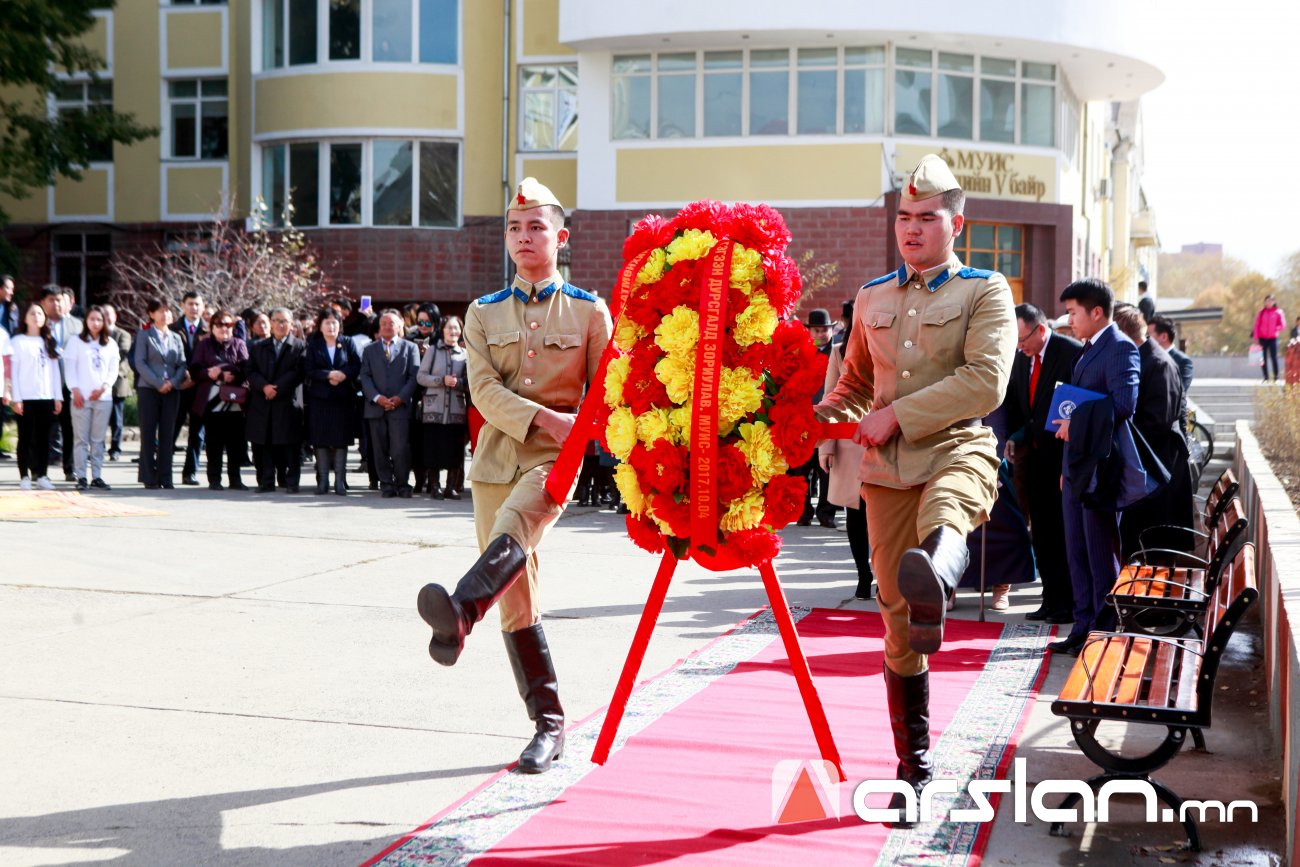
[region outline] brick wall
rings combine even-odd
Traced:
[[[861,284],[891,269],[893,246],[886,209],[879,207],[855,208],[799,208],[781,209],[793,237],[788,253],[797,260],[807,250],[813,250],[816,262],[837,262],[839,267],[837,284],[815,297],[815,305],[831,308],[835,316],[840,302],[853,297]],[[572,252],[571,278],[575,285],[598,290],[607,298],[615,283],[622,264],[621,248],[631,226],[647,213],[643,211],[580,211],[573,212],[570,220]],[[669,217],[673,211],[658,212]]]

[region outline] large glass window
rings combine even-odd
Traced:
[[[297,226],[393,226],[456,227],[459,222],[459,143],[451,142],[378,139],[364,142],[301,142],[262,146],[262,196],[267,205],[267,222],[280,226],[286,204],[292,205],[292,222]]]
[[[362,144],[329,144],[329,193],[328,206],[329,223],[333,225],[343,225],[360,224],[362,220]]]
[[[894,92],[894,130],[896,134],[931,135],[931,77],[932,51],[898,47],[895,58],[896,62]]]
[[[111,252],[111,239],[109,234],[101,232],[59,233],[52,237],[52,259],[51,278],[53,282],[73,289],[79,303],[83,305],[104,302],[109,297],[107,292],[111,275],[109,264]]]
[[[262,69],[272,69],[320,62],[361,60],[381,63],[423,63],[454,64],[458,62],[460,0],[262,0]],[[318,37],[324,33],[324,57],[318,55]]]
[[[522,115],[520,122],[520,149],[530,151],[574,151],[577,146],[577,67],[572,65],[558,66],[530,66],[521,68],[520,100]]]
[[[54,94],[54,104],[56,113],[61,116],[70,117],[74,115],[99,112],[111,112],[113,101],[113,86],[111,81],[102,80],[98,82],[85,81],[61,83]],[[91,162],[111,162],[113,158],[113,141],[106,136],[90,142],[89,158]]]
[[[789,98],[790,84],[789,51],[784,49],[766,49],[750,51],[749,96],[750,100],[749,131],[751,135],[788,135],[790,131],[789,116]]]
[[[1023,299],[1024,228],[1017,225],[969,222],[956,244],[955,252],[966,265],[975,268],[1000,271],[1007,279],[1017,304]]]
[[[986,57],[981,59],[980,100],[980,139],[986,141],[1010,143],[1015,142],[1016,107],[1015,61]]]
[[[885,122],[885,53],[884,47],[851,47],[844,49],[844,87],[843,132],[848,134],[857,133],[883,133]]]
[[[650,55],[625,55],[614,59],[612,87],[613,97],[613,132],[615,139],[650,138],[651,94]]]
[[[743,51],[717,51],[704,53],[703,59],[704,73],[703,77],[704,93],[703,98],[704,132],[705,136],[738,136],[742,134],[743,64]]]
[[[170,157],[177,158],[225,159],[228,154],[228,118],[227,83],[225,79],[181,80],[168,82],[170,125]]]
[[[662,138],[694,137],[695,133],[697,61],[695,52],[659,54],[657,59],[658,81],[658,100],[657,137]]]
[[[941,52],[938,56],[937,97],[937,133],[939,137],[971,139],[974,133],[974,56]]]
[[[837,130],[837,106],[838,92],[837,71],[838,51],[834,48],[821,49],[800,49],[798,53],[797,132],[801,134],[834,134]]]

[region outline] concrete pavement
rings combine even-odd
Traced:
[[[343,865],[360,863],[515,759],[531,731],[498,638],[495,614],[477,628],[458,666],[440,669],[426,655],[427,630],[414,611],[415,592],[427,580],[455,581],[476,557],[469,501],[383,500],[369,491],[353,497],[212,492],[200,487],[148,492],[136,484],[130,460],[108,466],[113,498],[166,512],[158,517],[0,522],[0,864],[251,865]],[[565,515],[541,549],[547,629],[570,720],[585,718],[608,702],[658,561],[625,540],[620,516],[576,507]],[[680,567],[642,673],[659,672],[767,603],[756,573],[713,574],[688,563]],[[1155,863],[1138,845],[1165,845],[1178,837],[1174,828],[1114,823],[1081,839],[1050,839],[1041,823],[1014,824],[1004,804],[986,856],[992,864]],[[1250,708],[1246,675],[1231,681],[1243,693],[1217,722],[1236,737],[1209,736],[1213,755],[1179,756],[1164,775],[1177,791],[1209,773],[1240,782],[1263,805],[1278,800],[1260,725]],[[844,533],[791,527],[778,565],[791,604],[824,607],[872,607],[855,600]],[[1037,703],[1021,746],[1034,778],[1088,775],[1093,768],[1071,748],[1065,723],[1049,714],[1047,693]],[[1211,846],[1230,846],[1230,863],[1255,863],[1277,851],[1275,805],[1273,831],[1235,826],[1204,832]],[[1035,607],[1036,589],[1013,593],[1013,618]],[[15,464],[2,463],[0,492],[17,490]],[[1057,659],[1045,689],[1059,685],[1068,666]],[[966,595],[955,615],[974,617],[975,601]],[[1240,661],[1247,675],[1256,664],[1247,652]]]

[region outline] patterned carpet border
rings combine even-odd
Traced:
[[[21,491],[0,493],[0,520],[28,520],[54,518],[92,518],[157,516],[167,514],[160,511],[136,507],[97,496],[91,497],[70,491]]]
[[[966,783],[974,779],[993,779],[1004,773],[1011,759],[1012,743],[1020,729],[1032,699],[1046,671],[1045,649],[1053,631],[1051,626],[1029,623],[1008,623],[1005,627],[983,670],[934,747],[935,778],[958,780],[959,794],[937,796],[934,800],[936,816],[946,816],[950,810],[975,807],[973,799],[966,792]],[[892,830],[875,863],[879,865],[924,865],[928,867],[958,867],[969,863],[982,835],[988,834],[991,824],[943,822],[920,823],[914,828]]]
[[[396,848],[368,862],[362,867],[458,867],[483,854],[597,767],[589,761],[605,716],[602,711],[566,732],[565,756],[544,775],[531,776],[503,773],[457,805],[397,844]],[[636,688],[631,696],[611,753],[620,750],[628,739],[758,653],[780,635],[770,607],[753,616],[661,676]],[[792,606],[791,613],[797,623],[812,609]]]

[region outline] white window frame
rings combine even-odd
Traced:
[[[163,80],[163,159],[167,162],[204,162],[215,163],[228,162],[230,150],[229,131],[230,114],[229,105],[229,80],[221,76],[209,77],[176,77]],[[219,157],[206,157],[201,154],[202,144],[201,133],[202,107],[203,103],[223,102],[226,104],[227,132],[226,155]],[[195,133],[196,153],[192,156],[178,156],[174,154],[172,106],[184,103],[192,104],[195,108]],[[175,98],[171,96],[171,84],[192,82],[196,83],[196,96]],[[219,97],[204,98],[202,85],[206,82],[224,82],[227,86],[227,92]]]
[[[81,94],[79,99],[66,99],[53,92],[48,94],[47,108],[51,118],[58,117],[63,111],[74,109],[86,112],[92,107],[107,106],[111,112],[114,102],[114,84],[111,78],[101,75],[97,83],[86,76],[60,78],[59,87],[79,87]],[[110,89],[108,101],[90,99],[89,88],[97,84],[106,86]],[[86,167],[102,167],[114,164],[114,157],[110,155],[107,159],[89,161]]]
[[[560,148],[558,138],[561,132],[559,121],[560,104],[559,93],[564,92],[572,92],[575,105],[578,97],[577,63],[529,63],[519,65],[519,86],[517,127],[518,135],[517,147],[520,152],[529,153],[574,153]],[[530,93],[550,93],[554,95],[552,119],[552,127],[556,138],[551,142],[551,146],[543,148],[526,147],[524,142],[527,102],[526,95]],[[525,86],[524,80],[530,70],[545,69],[552,70],[557,83],[549,87]],[[560,86],[559,81],[561,69],[571,69],[573,73],[573,87]]]
[[[289,64],[289,0],[259,0],[254,10],[253,29],[256,44],[254,69],[256,73],[300,74],[306,71],[330,71],[330,67],[354,68],[360,64],[381,69],[397,69],[408,70],[412,67],[431,69],[458,69],[464,65],[464,12],[465,0],[457,0],[456,21],[456,59],[454,63],[438,62],[424,62],[420,60],[420,0],[406,0],[411,4],[410,61],[374,60],[373,42],[374,36],[374,0],[360,0],[360,57],[351,59],[330,59],[329,54],[329,0],[315,0],[316,12],[316,61],[309,64]],[[273,3],[280,4],[285,25],[280,35],[285,63],[280,66],[266,66],[263,61],[267,36],[263,25],[265,7]]]

